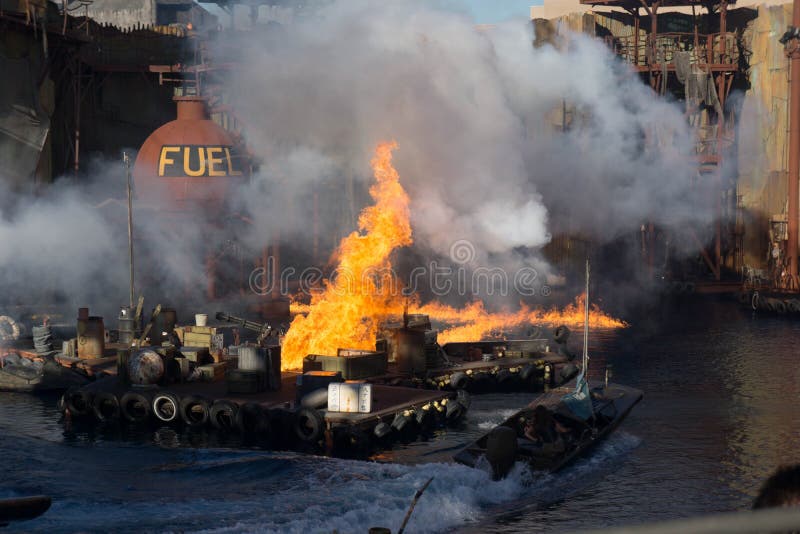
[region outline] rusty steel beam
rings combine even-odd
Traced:
[[[717,280],[721,279],[720,278],[720,268],[719,264],[715,264],[711,258],[703,244],[701,242],[694,230],[690,227],[689,232],[690,235],[696,243],[705,262],[714,275]]]

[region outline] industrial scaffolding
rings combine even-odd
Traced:
[[[618,8],[630,14],[634,35],[626,36],[607,35],[604,40],[618,56],[630,64],[658,95],[671,94],[686,101],[686,118],[695,133],[695,155],[698,172],[698,182],[710,187],[713,198],[709,198],[707,207],[714,212],[713,240],[710,244],[702,241],[695,228],[688,228],[687,232],[715,279],[720,280],[723,266],[737,271],[742,265],[743,236],[738,221],[739,202],[731,183],[724,178],[724,167],[735,137],[735,119],[733,106],[728,105],[731,90],[740,67],[740,49],[738,32],[728,31],[727,19],[729,2],[725,0],[719,3],[684,0],[579,0],[583,5]],[[692,11],[692,32],[659,31],[659,10],[669,8],[685,8]],[[646,251],[645,260],[651,272],[653,268],[656,231],[652,222],[643,224],[643,247]],[[704,17],[697,12],[703,8],[707,13]],[[702,25],[707,32],[699,32]]]

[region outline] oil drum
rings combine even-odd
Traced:
[[[77,335],[78,357],[82,359],[92,359],[104,357],[105,343],[105,329],[102,317],[95,316],[83,317],[79,316],[77,323]]]

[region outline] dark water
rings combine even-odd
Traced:
[[[506,481],[492,482],[486,472],[448,463],[454,447],[504,419],[532,397],[524,394],[475,397],[466,427],[426,442],[383,454],[373,463],[229,448],[237,443],[164,428],[124,434],[113,428],[91,434],[75,429],[68,431],[58,421],[54,400],[2,393],[0,399],[0,497],[43,492],[53,497],[53,507],[44,517],[15,527],[24,532],[136,532],[159,531],[226,532],[365,532],[371,525],[398,528],[416,488],[433,475],[434,481],[420,501],[407,531],[528,532],[561,531],[662,520],[749,507],[762,481],[780,464],[800,462],[800,411],[796,407],[800,385],[799,321],[752,316],[727,303],[704,302],[676,306],[632,318],[633,327],[621,332],[594,332],[590,341],[593,369],[613,368],[613,380],[644,389],[645,397],[620,430],[591,455],[557,476],[534,475],[519,467]]]

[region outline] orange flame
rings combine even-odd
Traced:
[[[339,348],[374,349],[377,332],[382,322],[403,312],[403,299],[396,298],[398,281],[392,273],[390,256],[394,249],[412,244],[411,228],[409,220],[409,199],[399,180],[399,175],[392,165],[392,152],[398,145],[394,142],[379,144],[371,162],[376,182],[369,190],[375,204],[364,209],[359,218],[359,230],[343,239],[335,255],[338,265],[335,277],[324,282],[322,291],[312,294],[310,305],[292,299],[291,311],[295,316],[282,344],[282,364],[285,370],[300,368],[304,357],[309,354],[335,355]],[[440,332],[439,343],[479,340],[502,331],[536,324],[582,326],[584,321],[583,302],[586,295],[579,295],[574,302],[563,309],[536,310],[523,305],[518,312],[490,313],[479,300],[459,309],[435,302],[420,306],[412,304],[414,312],[428,315],[432,320],[456,326]],[[594,328],[620,328],[628,325],[604,313],[594,303],[590,308],[590,326]]]
[[[462,309],[458,309],[438,303],[429,303],[419,308],[419,313],[427,314],[432,320],[457,325],[439,333],[438,338],[439,343],[479,340],[496,333],[528,325],[565,325],[575,328],[583,327],[585,293],[576,297],[575,301],[560,310],[554,307],[548,310],[531,309],[524,304],[518,312],[495,313],[488,312],[481,302],[474,302]],[[612,317],[605,313],[595,304],[590,303],[589,324],[591,328],[623,328],[629,325],[625,322]]]
[[[293,320],[282,345],[282,364],[285,369],[302,368],[302,360],[308,354],[335,355],[338,348],[374,349],[376,335],[382,319],[397,312],[398,303],[392,297],[391,285],[397,282],[391,274],[390,255],[394,249],[412,244],[409,216],[409,199],[399,180],[399,175],[392,165],[392,152],[397,146],[396,141],[378,144],[371,164],[376,182],[369,190],[375,204],[364,209],[359,218],[359,229],[343,239],[337,252],[339,262],[336,277],[326,282],[321,292],[313,295],[307,315],[297,315]]]

